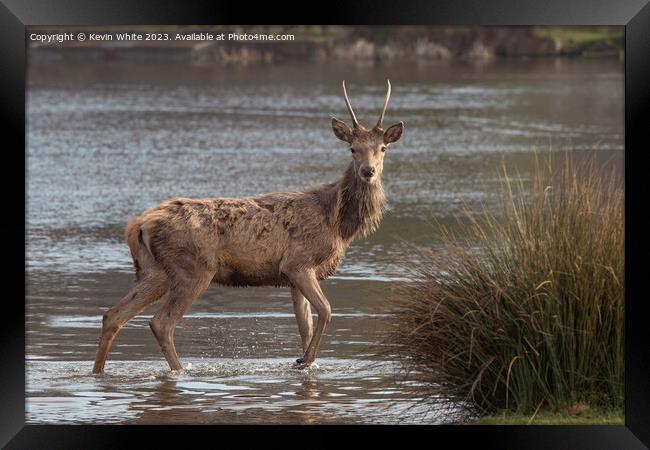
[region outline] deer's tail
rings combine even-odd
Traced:
[[[141,257],[140,252],[140,245],[142,241],[142,218],[138,215],[128,223],[125,230],[125,237],[131,253],[136,272],[137,275],[141,268],[140,261]]]

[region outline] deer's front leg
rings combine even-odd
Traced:
[[[301,364],[306,366],[310,365],[314,361],[319,348],[324,330],[331,320],[331,307],[320,287],[313,270],[308,270],[290,274],[288,275],[293,284],[304,296],[315,309],[318,313],[317,325],[312,338],[306,350],[302,359]]]
[[[308,346],[311,341],[313,334],[313,323],[311,307],[309,303],[298,288],[294,287],[290,289],[293,302],[293,307],[298,325],[299,331],[301,337],[303,354],[307,351]]]

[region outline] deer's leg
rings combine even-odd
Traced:
[[[124,325],[131,319],[144,310],[147,306],[161,298],[167,290],[166,280],[163,274],[157,277],[151,276],[135,282],[129,293],[103,315],[102,332],[93,369],[93,373],[97,374],[103,372],[104,366],[111,346],[117,334]]]
[[[172,370],[181,370],[182,366],[177,354],[174,343],[174,331],[177,323],[199,295],[206,290],[212,279],[211,275],[206,274],[187,280],[174,283],[170,289],[168,296],[164,305],[154,316],[150,322],[150,327],[159,344],[164,355],[169,365]]]
[[[318,318],[316,328],[312,339],[300,363],[308,366],[314,361],[319,348],[324,330],[331,320],[331,307],[320,287],[314,272],[310,271],[303,271],[289,275],[289,277],[293,284],[296,286],[318,313]]]
[[[313,335],[312,313],[310,304],[298,288],[292,287],[291,290],[291,294],[293,302],[293,308],[297,321],[302,343],[303,354],[306,352]]]

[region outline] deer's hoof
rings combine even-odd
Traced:
[[[317,369],[318,365],[314,362],[308,363],[305,362],[303,358],[300,358],[296,360],[297,361],[293,364],[292,368],[299,370],[308,369]]]
[[[309,367],[309,365],[305,363],[303,358],[298,358],[295,362],[292,367],[294,369],[300,370],[305,369]]]

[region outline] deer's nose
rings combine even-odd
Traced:
[[[371,178],[375,174],[376,170],[374,167],[363,167],[361,171],[362,175],[367,178]]]

